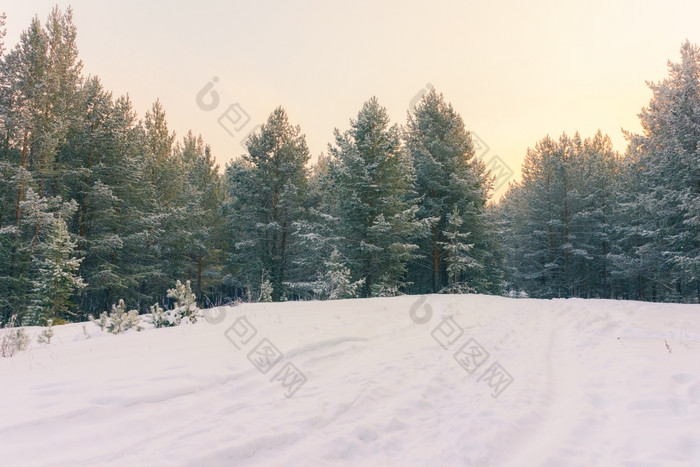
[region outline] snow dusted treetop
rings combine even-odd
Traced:
[[[4,54],[4,38],[6,34],[5,24],[6,22],[6,17],[5,13],[1,13],[0,16],[0,56],[1,58]]]

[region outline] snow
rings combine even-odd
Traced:
[[[10,358],[0,359],[0,465],[130,465],[398,465],[552,465],[646,465],[681,466],[700,465],[700,306],[597,300],[538,300],[466,295],[375,299],[251,304],[208,311],[209,322],[114,335],[103,333],[92,323],[84,324],[91,338],[86,339],[81,323],[56,327],[51,344],[36,344]],[[266,373],[259,372],[247,355],[262,342],[271,344],[273,367],[253,354]],[[300,371],[298,383],[290,390],[277,375],[284,367]],[[513,379],[492,379],[482,376],[491,368],[503,368]],[[454,358],[461,348],[465,368]],[[29,329],[36,336],[41,328]]]

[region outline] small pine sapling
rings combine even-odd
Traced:
[[[179,325],[181,320],[181,316],[174,314],[172,310],[164,310],[157,302],[154,305],[150,307],[151,316],[153,325],[157,328],[168,327]]]
[[[351,274],[350,269],[346,266],[337,249],[334,249],[328,261],[324,261],[326,271],[318,283],[320,290],[318,291],[322,297],[332,300],[356,297],[358,289],[364,284],[364,279],[354,282],[351,281]]]
[[[176,303],[175,308],[172,310],[174,315],[177,316],[178,324],[182,319],[187,318],[191,323],[195,323],[200,316],[201,318],[201,311],[196,304],[196,297],[191,288],[191,283],[188,279],[184,284],[178,280],[174,289],[169,289],[167,292],[167,297],[175,299]]]
[[[261,284],[260,290],[260,294],[258,298],[258,302],[264,302],[268,303],[273,301],[272,296],[273,288],[269,280],[265,279]]]
[[[109,324],[106,326],[108,331],[114,334],[119,334],[127,331],[133,328],[140,332],[140,317],[137,310],[132,310],[126,311],[126,306],[123,299],[120,299],[118,305],[112,305],[112,310],[109,315]]]
[[[401,295],[399,288],[398,283],[385,274],[380,277],[378,282],[372,285],[370,289],[373,297],[391,297]]]
[[[91,315],[88,316],[91,322],[97,326],[104,332],[109,323],[109,317],[107,313],[108,312],[102,312],[99,316],[99,317],[100,318],[96,319]]]
[[[49,344],[51,343],[51,339],[54,335],[53,326],[53,320],[48,318],[46,327],[37,338],[38,343],[44,343]]]
[[[137,310],[133,309],[127,312],[125,317],[123,317],[122,323],[123,331],[126,331],[130,329],[135,329],[138,333],[143,329],[140,324],[141,318]]]
[[[120,299],[118,305],[112,305],[112,310],[109,314],[109,322],[107,326],[108,331],[114,334],[118,334],[123,332],[123,321],[126,317],[126,306],[123,300],[124,299]]]
[[[132,310],[126,311],[126,305],[121,298],[117,305],[112,305],[112,310],[109,314],[102,312],[97,320],[90,315],[89,319],[103,331],[107,331],[113,334],[119,334],[131,329],[142,330],[140,323],[140,317],[137,310]]]

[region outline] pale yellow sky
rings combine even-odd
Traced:
[[[313,156],[326,151],[335,127],[345,131],[365,100],[376,94],[395,122],[403,125],[411,100],[429,84],[435,86],[463,117],[468,128],[490,146],[485,161],[496,155],[518,175],[527,149],[548,134],[554,136],[579,130],[584,138],[599,129],[610,135],[618,151],[626,148],[621,128],[640,131],[637,115],[652,95],[644,82],[664,79],[668,58],[677,62],[682,41],[700,42],[700,1],[563,2],[559,1],[503,2],[329,1],[210,1],[157,3],[145,1],[100,2],[84,0],[62,2],[37,0],[30,2],[16,1],[0,8],[7,13],[7,45],[12,47],[35,13],[43,22],[54,4],[73,6],[84,73],[97,75],[115,95],[129,93],[141,117],[157,97],[166,109],[170,126],[180,137],[190,129],[203,135],[222,166],[244,151],[239,142],[279,104],[286,108],[293,123],[301,125]],[[213,88],[220,100],[216,107],[207,92],[205,101],[215,108],[206,112],[197,103],[197,93],[216,76]]]

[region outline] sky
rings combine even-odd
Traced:
[[[12,48],[35,14],[44,22],[52,7],[72,5],[84,75],[96,75],[115,96],[128,94],[141,118],[157,98],[165,108],[169,126],[180,140],[190,129],[205,138],[221,167],[244,152],[242,141],[279,105],[285,108],[292,123],[301,126],[313,158],[326,152],[335,128],[346,131],[365,101],[375,95],[396,124],[405,125],[408,109],[428,88],[435,87],[463,118],[476,141],[477,154],[497,176],[496,198],[506,190],[508,180],[517,180],[527,149],[546,136],[579,131],[582,137],[593,136],[598,129],[610,136],[617,151],[624,152],[626,143],[622,130],[641,131],[637,115],[652,96],[646,82],[665,79],[668,59],[678,62],[680,46],[687,39],[700,45],[700,1],[602,1],[574,2],[537,0],[529,2],[405,1],[175,1],[167,3],[125,0],[117,2],[34,0],[30,2],[13,1],[0,7],[7,15],[7,47]]]

